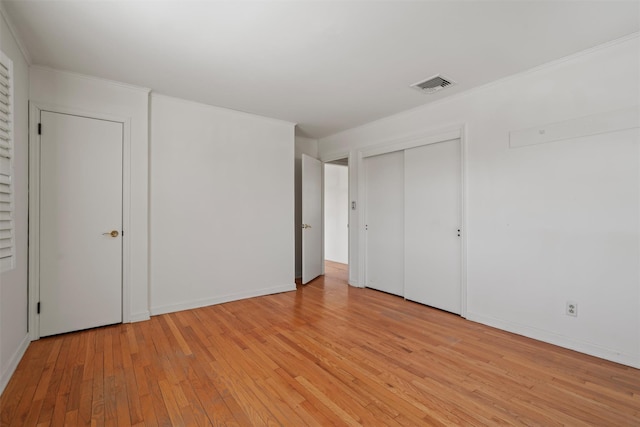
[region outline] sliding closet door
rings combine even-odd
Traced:
[[[403,152],[399,151],[372,157],[364,158],[366,198],[366,286],[375,289],[402,296],[404,284],[404,174],[403,167],[404,157]]]
[[[405,298],[457,314],[461,314],[461,238],[458,231],[461,226],[461,145],[459,139],[409,149],[404,152],[405,190],[404,216],[405,220]]]

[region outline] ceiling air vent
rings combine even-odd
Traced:
[[[411,85],[410,87],[414,88],[422,92],[430,94],[430,93],[434,93],[455,84],[456,83],[452,80],[444,77],[440,75],[436,75],[424,81],[419,82]]]

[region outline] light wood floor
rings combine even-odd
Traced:
[[[331,263],[327,268],[327,275],[296,291],[153,317],[151,321],[107,327],[43,339],[32,343],[0,400],[2,426],[63,425],[266,425],[504,425],[640,425],[640,371],[493,329],[383,293],[346,286],[345,266]]]

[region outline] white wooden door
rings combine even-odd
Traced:
[[[403,151],[390,153],[371,157],[364,158],[366,198],[365,222],[366,234],[366,286],[378,290],[402,296],[404,287],[404,177],[403,166],[404,160]]]
[[[461,239],[459,231],[461,227],[461,156],[460,140],[452,140],[406,150],[404,159],[405,177],[405,298],[457,314],[461,314]]]
[[[302,232],[302,283],[305,284],[322,274],[322,263],[323,265],[322,247],[322,165],[320,161],[309,156],[303,154],[301,171],[302,173]]]
[[[40,290],[40,337],[122,322],[122,179],[123,127],[122,123],[44,111],[41,113],[40,210],[39,280]]]

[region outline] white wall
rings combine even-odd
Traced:
[[[0,275],[0,394],[3,390],[29,343],[27,325],[27,294],[28,288],[27,275],[28,177],[28,94],[29,90],[28,65],[9,29],[3,15],[0,15],[0,50],[12,60],[14,77],[14,120],[15,146],[13,162],[14,170],[15,241],[16,247],[15,268]]]
[[[640,368],[640,172],[637,131],[627,131],[517,148],[509,148],[509,132],[640,105],[640,45],[638,37],[634,36],[484,87],[319,140],[320,156],[325,159],[351,149],[351,158],[356,158],[359,149],[398,139],[408,135],[429,132],[455,125],[465,125],[466,163],[466,226],[463,231],[467,246],[467,315],[469,319]],[[578,318],[565,316],[566,300],[578,302]],[[351,229],[351,244],[358,244],[358,230]],[[352,182],[351,190],[356,197],[358,182]]]
[[[151,311],[156,314],[295,289],[294,272],[294,124],[159,95],[151,95]]]
[[[348,186],[348,167],[343,165],[331,164],[325,164],[324,171],[324,240],[325,260],[348,264],[348,220],[349,213]]]
[[[125,231],[129,240],[131,257],[130,268],[130,320],[135,321],[149,319],[148,300],[148,140],[148,90],[94,78],[45,68],[30,67],[30,95],[31,101],[41,105],[49,105],[84,111],[88,113],[94,112],[130,119],[131,162],[130,229]]]
[[[295,167],[294,171],[295,189],[295,217],[294,221],[295,237],[295,277],[298,278],[302,276],[302,189],[301,163],[302,153],[314,158],[318,158],[318,140],[295,135]]]

